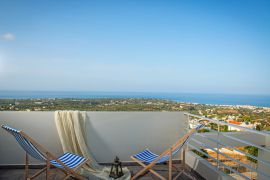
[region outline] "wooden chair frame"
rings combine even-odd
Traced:
[[[155,160],[148,164],[146,164],[142,161],[139,160],[133,156],[130,157],[132,160],[136,162],[144,168],[142,169],[135,174],[131,179],[132,180],[136,179],[148,172],[149,172],[156,176],[162,180],[166,180],[167,178],[164,177],[152,169],[163,156],[169,155],[168,171],[169,171],[168,175],[168,180],[172,180],[172,169],[173,167],[175,168],[177,167],[173,166],[172,158],[172,152],[174,151],[186,141],[189,137],[190,136],[198,130],[195,129],[191,129],[190,132],[186,134],[181,138],[173,145],[168,149],[161,153]],[[174,180],[176,179],[183,173],[192,178],[191,176],[186,173],[185,172],[185,168],[182,169],[173,179]],[[184,162],[184,154],[185,150],[183,148],[183,164]]]
[[[27,152],[26,151],[25,158],[25,180],[31,180],[35,178],[44,172],[46,172],[46,180],[49,180],[49,176],[52,168],[55,167],[54,169],[59,171],[65,174],[65,178],[64,176],[63,180],[69,179],[67,178],[73,177],[80,180],[87,179],[76,172],[84,165],[91,160],[88,158],[81,163],[80,165],[73,169],[72,169],[67,166],[51,153],[41,145],[38,143],[32,138],[22,131],[19,131],[20,134],[26,139],[30,142],[45,155],[46,159],[46,167],[40,170],[30,177],[29,176],[29,156]],[[51,166],[50,160],[54,160],[60,164],[63,168],[56,167],[52,165]]]

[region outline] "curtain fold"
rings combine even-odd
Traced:
[[[86,112],[76,111],[55,111],[55,122],[58,133],[62,147],[64,152],[69,152],[83,156],[90,159],[90,163],[88,163],[87,167],[82,168],[82,175],[86,176],[90,179],[102,179],[106,180],[107,179],[112,179],[109,177],[110,167],[101,166],[98,164],[89,150],[86,141],[86,133],[85,129],[86,125],[86,121],[89,120]],[[130,179],[130,173],[127,168],[123,168],[125,175],[119,179],[123,180]]]

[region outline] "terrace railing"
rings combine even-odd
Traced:
[[[194,135],[188,145],[188,150],[191,150],[202,157],[207,160],[206,162],[215,167],[217,170],[229,175],[236,179],[270,179],[270,133],[248,128],[233,124],[230,124],[224,121],[209,118],[192,114],[185,113],[191,126],[195,125],[202,121],[206,124],[205,128]],[[246,149],[247,147],[253,149],[255,153],[251,153]]]

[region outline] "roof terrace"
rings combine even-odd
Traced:
[[[158,154],[173,144],[178,138],[183,136],[193,124],[203,121],[206,125],[205,129],[198,132],[191,138],[184,153],[183,150],[177,154],[174,159],[178,166],[183,166],[184,161],[186,167],[196,179],[261,179],[263,180],[270,179],[270,134],[217,120],[180,112],[87,112],[89,117],[89,121],[86,126],[86,139],[89,150],[91,151],[98,163],[107,165],[112,162],[116,154],[120,159],[133,173],[138,171],[140,168],[131,162],[130,156],[139,152],[146,148],[150,149]],[[54,120],[54,112],[0,112],[0,124],[7,124],[18,129],[22,129],[37,140],[53,153],[58,156],[62,153],[62,149],[55,125]],[[22,179],[25,171],[17,168],[24,168],[24,152],[16,143],[13,138],[0,129],[0,179]],[[168,171],[166,169],[167,165],[162,165],[157,166],[158,171],[167,176]],[[39,168],[44,165],[31,158],[31,168]],[[150,174],[148,174],[141,179],[156,179]],[[227,127],[237,128],[240,131],[229,131]],[[190,179],[183,175],[178,179]],[[52,179],[60,179],[57,175]],[[253,149],[257,154],[249,151]]]

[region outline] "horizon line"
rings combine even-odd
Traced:
[[[255,95],[266,96],[270,96],[270,94],[262,93],[240,93],[222,92],[187,92],[185,91],[181,92],[171,91],[173,92],[163,91],[120,91],[102,91],[94,90],[96,91],[86,90],[0,90],[0,92],[57,92],[62,93],[60,92],[67,93],[151,93],[171,94],[192,94],[211,95]]]

